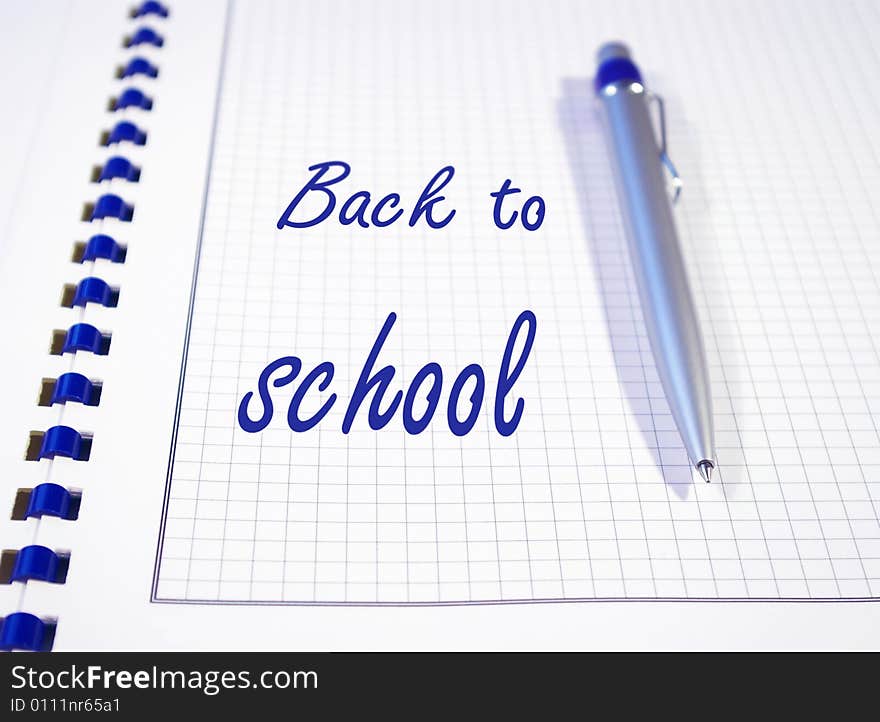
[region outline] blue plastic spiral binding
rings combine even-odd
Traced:
[[[90,303],[94,303],[106,307],[114,307],[118,306],[119,291],[113,288],[102,279],[95,277],[88,277],[80,281],[77,285],[70,305],[73,307],[85,307]]]
[[[55,623],[25,612],[15,612],[0,620],[0,650],[9,651],[17,650],[38,652],[50,651],[53,645],[56,628]]]
[[[127,78],[141,75],[152,78],[156,78],[159,72],[158,68],[143,57],[137,57],[130,60],[123,69],[119,77],[123,78]]]
[[[132,47],[147,44],[157,47],[162,47],[164,43],[164,38],[151,28],[145,26],[138,29],[125,43],[125,47]]]
[[[137,108],[145,110],[152,110],[153,100],[138,88],[128,88],[121,93],[119,97],[114,100],[111,108],[116,111],[128,108]]]
[[[53,459],[57,457],[63,457],[79,461],[87,461],[90,455],[92,440],[69,426],[59,425],[48,428],[43,435],[41,444],[36,460],[47,459]]]
[[[107,218],[116,218],[121,221],[126,222],[131,222],[133,215],[134,207],[128,204],[121,198],[113,194],[106,194],[99,197],[95,202],[88,220],[91,221],[101,220]]]
[[[119,156],[114,156],[106,161],[97,178],[97,182],[102,182],[117,179],[122,179],[131,182],[139,182],[141,170],[127,159]]]
[[[131,15],[136,18],[146,16],[151,14],[163,18],[167,18],[169,14],[168,8],[159,2],[152,0],[148,0],[142,3]]]
[[[70,556],[42,545],[34,544],[4,554],[2,582],[29,584],[35,581],[62,584],[66,581]],[[50,517],[70,521],[78,520],[82,494],[56,483],[47,482],[18,490],[12,516],[17,521]],[[56,634],[56,619],[17,611],[0,618],[0,650],[51,651]],[[91,454],[92,436],[59,423],[41,432],[31,432],[25,459],[38,461],[62,458],[87,462]],[[62,406],[72,403],[92,408],[99,405],[103,387],[101,382],[71,370],[54,378],[43,378],[38,402],[40,406]],[[109,354],[111,335],[87,323],[76,323],[65,330],[54,331],[50,353],[58,355],[88,352],[101,356]],[[93,304],[111,308],[118,304],[119,290],[97,276],[87,276],[74,285],[66,284],[61,303],[65,306],[85,308]],[[74,245],[72,260],[77,263],[89,263],[104,260],[114,263],[125,263],[127,248],[108,234],[99,233]],[[129,222],[133,219],[134,207],[116,194],[104,194],[85,207],[82,220],[90,222],[111,219]],[[114,156],[94,168],[92,180],[99,183],[122,180],[133,183],[140,181],[140,168],[124,157]],[[147,143],[147,132],[131,121],[122,120],[102,134],[99,142],[103,147],[129,143],[140,147]],[[127,110],[152,111],[154,99],[136,87],[127,87],[111,100],[106,108],[111,112]],[[160,68],[146,57],[131,57],[117,71],[117,78],[158,77]],[[123,46],[130,49],[141,46],[164,47],[164,37],[152,28],[141,25],[123,39]],[[168,7],[154,0],[147,0],[129,13],[136,18],[151,16],[164,19],[169,15]],[[6,563],[8,553],[14,554],[11,564]]]
[[[43,483],[34,487],[29,493],[24,518],[42,518],[44,515],[66,520],[77,520],[81,501],[81,494],[73,493],[64,487],[53,483]]]
[[[84,375],[73,372],[69,372],[59,376],[53,383],[49,405],[64,404],[71,402],[76,402],[88,406],[97,406],[99,402],[102,388],[100,384],[96,384]]]
[[[118,243],[108,235],[102,234],[98,234],[91,237],[86,243],[80,261],[82,263],[104,259],[114,263],[124,263],[126,256],[126,248]]]
[[[99,355],[108,355],[112,336],[103,333],[93,326],[85,323],[79,323],[70,327],[66,333],[62,347],[60,351],[62,355],[68,353],[76,353],[80,351],[87,351]]]
[[[107,133],[106,139],[103,144],[108,146],[128,142],[137,145],[146,145],[147,133],[130,121],[123,121],[116,124],[111,131]]]
[[[41,581],[58,584],[65,583],[69,564],[69,556],[60,554],[47,547],[39,545],[31,545],[22,548],[16,553],[9,581],[18,582]]]

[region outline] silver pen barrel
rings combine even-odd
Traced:
[[[645,88],[625,46],[614,42],[600,48],[596,90],[602,106],[619,201],[626,231],[630,257],[653,355],[666,398],[687,453],[703,478],[708,482],[716,463],[710,384],[703,342],[672,213],[671,200],[658,142],[653,126]]]

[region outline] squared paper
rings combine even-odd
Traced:
[[[228,30],[209,180],[153,599],[168,602],[332,604],[428,604],[611,599],[870,599],[880,596],[880,477],[877,243],[878,220],[871,199],[879,180],[876,101],[865,89],[878,59],[870,38],[879,18],[873,5],[805,3],[792,15],[784,3],[664,3],[647,15],[644,3],[391,3],[293,4],[265,1],[233,4]],[[715,408],[720,475],[710,486],[695,481],[663,397],[644,331],[590,82],[596,46],[624,31],[650,87],[666,97],[671,151],[687,185],[676,213],[706,342]],[[454,374],[471,362],[486,368],[486,399],[475,429],[462,439],[450,434],[441,412],[420,436],[405,434],[399,415],[381,432],[368,429],[365,404],[350,435],[340,431],[346,403],[377,332],[392,310],[398,317],[378,363],[397,367],[392,393],[431,360],[444,368],[443,411]],[[310,164],[343,159],[354,169],[339,191],[399,192],[408,211],[431,175],[448,163],[457,169],[446,193],[457,217],[442,231],[404,225],[363,229],[329,220],[311,229],[275,229],[276,219],[307,177]],[[292,386],[275,392],[275,421],[260,434],[246,434],[235,423],[238,404],[269,360],[298,355],[306,369],[330,360],[337,372],[327,393],[311,397],[315,409],[333,391],[340,399],[316,430],[294,435],[284,421]],[[491,423],[495,381],[509,327],[524,308],[534,311],[538,324],[535,346],[516,388],[526,408],[517,433],[502,438]],[[537,232],[493,227],[489,194],[505,179],[548,202],[545,223]]]

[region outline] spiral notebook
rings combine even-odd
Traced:
[[[876,99],[862,92],[877,61],[871,38],[879,16],[873,4],[804,3],[794,16],[784,3],[469,3],[146,2],[138,5],[76,1],[4,8],[8,56],[35,58],[8,90],[22,114],[0,119],[10,162],[3,172],[0,298],[4,301],[3,495],[0,644],[6,648],[329,648],[774,645],[875,644],[880,593],[880,356],[876,191],[880,178]],[[653,90],[665,94],[670,151],[686,183],[676,213],[707,346],[718,436],[719,474],[710,486],[696,480],[672,421],[648,348],[590,82],[596,46],[611,37],[630,42]],[[400,409],[378,430],[369,419],[370,396],[346,419],[370,350],[383,337],[374,367],[393,366],[384,405],[434,363],[443,381],[431,422],[415,434]],[[309,228],[283,225],[284,210],[321,164],[344,165],[335,212]],[[305,373],[331,363],[334,375],[303,390],[298,413],[321,421],[294,432],[287,412],[298,383],[264,383],[274,415],[261,395],[260,377],[272,361],[294,356]],[[467,433],[455,434],[445,408],[455,376],[477,364],[486,378],[484,394]],[[491,195],[508,178],[519,189],[517,208],[536,195],[547,205],[539,228],[496,226]],[[500,393],[505,344],[525,312],[535,315],[534,342],[512,391]],[[432,176],[453,166],[435,215],[456,211],[444,227],[408,222]],[[366,221],[339,222],[346,197],[369,193]],[[376,202],[395,192],[404,219],[377,225]],[[504,420],[524,404],[515,432],[499,432],[497,397]],[[52,52],[28,51],[37,36]]]

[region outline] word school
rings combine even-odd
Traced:
[[[377,431],[388,425],[402,402],[403,426],[412,435],[422,433],[430,423],[439,403],[443,381],[443,369],[433,361],[424,365],[414,377],[405,393],[399,388],[383,411],[383,400],[393,381],[397,370],[389,364],[374,372],[376,361],[397,317],[393,311],[387,317],[366,359],[348,404],[342,424],[342,432],[348,434],[363,402],[370,393],[374,393],[367,415],[370,428]],[[504,403],[525,367],[535,339],[537,324],[536,316],[531,310],[525,310],[515,320],[505,346],[498,375],[494,408],[494,425],[500,435],[508,436],[514,433],[523,415],[525,403],[521,397],[517,399],[510,420],[504,417]],[[274,405],[269,386],[281,388],[294,382],[302,369],[302,360],[295,356],[284,356],[269,363],[262,371],[257,382],[257,392],[249,391],[243,396],[238,407],[238,424],[244,432],[257,433],[269,426],[274,414]],[[473,429],[482,407],[486,382],[484,369],[473,362],[459,372],[452,385],[446,411],[447,423],[452,434],[463,436]],[[335,371],[333,363],[325,360],[307,373],[292,393],[287,411],[287,424],[293,432],[304,432],[318,425],[337,401],[337,393],[332,393],[317,412],[305,419],[301,418],[300,406],[314,384],[322,392],[331,384]],[[458,408],[463,389],[472,376],[475,383],[469,399],[470,409],[464,419],[459,417]],[[415,417],[414,404],[424,385],[428,408],[419,417]],[[524,328],[525,340],[518,358],[514,361],[514,349],[518,336]]]

